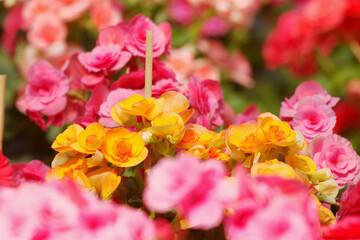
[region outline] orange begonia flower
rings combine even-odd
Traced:
[[[91,184],[95,189],[98,194],[103,198],[101,199],[107,199],[111,198],[112,195],[119,185],[121,181],[121,177],[116,174],[116,170],[114,168],[106,167],[102,167],[88,173],[87,176]]]
[[[70,145],[77,142],[78,135],[84,130],[80,125],[76,124],[72,124],[62,133],[57,136],[51,147],[56,151],[61,152],[68,152],[73,151],[73,149]]]
[[[135,166],[144,161],[148,154],[148,151],[142,138],[139,134],[134,132],[132,133],[128,130],[122,127],[113,129],[106,132],[106,137],[103,146],[102,151],[106,160],[117,166],[122,167],[128,167]]]
[[[72,148],[77,151],[83,153],[93,154],[97,150],[101,148],[105,138],[105,132],[104,127],[100,124],[96,122],[88,125],[86,129],[80,133],[78,137],[78,141],[72,144],[71,145]]]
[[[272,144],[278,146],[287,146],[295,144],[296,136],[296,134],[294,130],[292,130],[288,122],[281,121],[279,120],[274,120],[274,119],[270,117],[266,117],[261,121],[260,128],[263,133],[266,140],[266,144]]]
[[[263,135],[259,134],[259,129],[257,125],[257,124],[250,123],[246,123],[235,127],[233,126],[229,126],[229,127],[226,139],[227,139],[227,144],[230,150],[234,149],[238,149],[246,153],[253,153],[260,152],[263,147],[264,141]]]

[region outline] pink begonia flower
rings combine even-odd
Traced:
[[[30,121],[34,122],[35,124],[41,128],[41,130],[45,132],[50,125],[50,122],[46,123],[44,117],[41,113],[33,111],[30,111],[26,110],[25,113],[28,117]]]
[[[9,9],[8,13],[7,13],[5,18],[3,21],[3,31],[1,39],[1,48],[7,53],[11,55],[15,54],[15,49],[17,44],[16,37],[18,31],[24,28],[24,20],[22,17],[22,12],[23,6],[22,4],[18,4],[13,7],[14,8]]]
[[[228,33],[231,27],[229,23],[222,18],[218,16],[213,16],[204,22],[201,30],[202,34],[206,37],[222,37]]]
[[[127,33],[126,46],[125,44],[126,49],[134,55],[134,56],[145,57],[146,51],[146,31],[153,30],[153,57],[156,58],[160,56],[165,53],[170,53],[171,32],[171,28],[170,24],[166,22],[161,24],[157,26],[148,18],[140,14],[132,18],[131,22],[129,24],[129,28]]]
[[[189,80],[188,97],[191,107],[195,109],[195,112],[192,117],[190,121],[191,122],[202,125],[208,128],[212,128],[215,126],[219,126],[223,124],[223,119],[221,118],[221,114],[223,110],[223,102],[224,96],[220,86],[219,82],[212,80],[204,80],[194,77]]]
[[[101,239],[148,240],[155,239],[156,234],[156,229],[153,223],[145,214],[129,207],[116,205],[111,203],[98,200],[94,195],[79,188],[75,183],[66,181],[64,182],[53,182],[49,184],[24,183],[16,188],[0,188],[0,234],[0,238],[9,240],[16,239],[86,239],[90,240]]]
[[[203,39],[198,42],[197,46],[200,52],[215,63],[217,65],[223,68],[229,67],[231,65],[230,58],[230,57],[224,45],[221,41],[217,40],[213,40]]]
[[[226,127],[227,127],[232,124],[233,124],[236,118],[236,115],[234,110],[231,105],[225,102],[224,103],[224,110],[221,114],[221,118],[222,118]]]
[[[110,26],[103,29],[102,30],[99,35],[97,40],[97,44],[100,45],[107,45],[112,43],[113,44],[118,44],[120,49],[122,50],[124,48],[125,44],[126,37],[125,33],[121,28],[121,27],[114,26]]]
[[[246,123],[256,123],[257,121],[258,116],[260,113],[260,111],[257,105],[255,104],[249,104],[251,105],[247,106],[245,110],[241,113],[237,115],[233,125],[238,125]]]
[[[206,79],[210,79],[218,81],[220,81],[220,72],[217,66],[207,59],[203,59],[199,58],[201,59],[196,59],[194,63],[194,72],[191,74],[194,76],[201,77],[199,78]]]
[[[163,218],[156,218],[155,220],[154,218],[154,223],[156,230],[156,239],[167,240],[175,240],[175,235],[173,229],[171,225],[168,221]]]
[[[84,76],[88,74],[88,72],[83,65],[79,62],[78,58],[78,54],[76,53],[69,57],[63,66],[62,71],[67,75],[70,80],[70,90],[80,92],[83,90],[83,85],[81,81],[81,80]]]
[[[10,186],[14,184],[12,174],[13,174],[13,170],[12,166],[9,165],[9,159],[5,156],[3,154],[1,150],[0,153],[0,186]]]
[[[55,6],[57,15],[63,20],[67,22],[73,21],[77,19],[90,7],[91,1],[89,0],[58,0],[52,4],[56,5]]]
[[[309,149],[310,155],[316,164],[318,168],[329,168],[334,178],[338,184],[340,188],[344,187],[346,183],[350,183],[356,181],[355,183],[360,180],[360,158],[354,150],[351,143],[346,139],[338,135],[334,134],[327,137],[318,137],[314,139],[310,144]]]
[[[296,108],[300,100],[306,97],[315,95],[318,96],[324,100],[325,104],[329,106],[329,107],[333,107],[337,104],[336,103],[341,99],[337,97],[331,97],[323,87],[318,83],[314,81],[306,81],[302,83],[296,88],[294,95],[289,98],[285,98],[285,101],[281,102],[280,117],[283,120],[291,121],[291,120],[294,116],[296,112]]]
[[[169,18],[182,25],[190,25],[194,20],[196,16],[197,12],[195,7],[191,5],[188,1],[184,0],[171,0],[168,6],[168,12]]]
[[[305,97],[298,102],[296,108],[296,112],[290,124],[295,130],[299,130],[303,135],[305,139],[310,142],[314,137],[319,136],[327,136],[333,133],[333,129],[336,123],[336,117],[335,113],[332,108],[328,106],[320,96],[314,95],[316,96],[311,96]]]
[[[55,16],[51,14],[41,14],[35,18],[33,23],[32,23],[27,35],[29,43],[42,50],[45,50],[50,47],[57,47],[62,45],[66,39],[67,34],[67,30],[66,26],[60,19]]]
[[[353,182],[348,184],[348,188],[341,194],[341,202],[339,211],[337,211],[336,216],[337,221],[341,220],[347,216],[352,216],[356,215],[360,216],[360,185],[357,178]],[[360,174],[358,177],[360,178]]]
[[[50,167],[46,165],[42,162],[38,160],[33,160],[28,163],[17,163],[12,165],[13,169],[14,169],[13,176],[14,181],[15,185],[18,185],[24,182],[30,181],[39,182],[45,182],[46,180],[46,175],[51,169]]]
[[[91,73],[86,75],[81,78],[81,82],[84,86],[87,91],[92,91],[97,87],[100,85],[110,85],[110,80],[104,76],[103,72],[98,72],[100,73]]]
[[[119,89],[112,90],[107,96],[106,101],[105,101],[100,105],[100,109],[98,114],[99,116],[99,123],[106,127],[116,127],[118,126],[115,122],[111,117],[111,109],[118,101],[123,100],[134,94],[143,94],[143,90],[136,90],[117,88]]]
[[[306,187],[299,182],[294,180],[289,180],[278,177],[270,177],[250,178],[246,177],[242,170],[238,168],[235,170],[234,177],[239,190],[238,200],[233,202],[231,208],[235,210],[225,220],[225,231],[226,239],[230,240],[241,239],[287,239],[295,236],[299,239],[320,239],[320,226],[318,218],[317,207],[315,203],[311,198]]]
[[[179,91],[178,86],[179,88],[179,82],[175,81],[172,79],[164,79],[157,81],[152,87],[152,96],[156,98],[160,97],[162,94],[168,91]]]
[[[65,109],[61,112],[48,118],[48,124],[47,122],[48,127],[51,124],[58,127],[62,127],[64,124],[73,122],[78,117],[83,115],[85,106],[85,102],[79,99],[75,98],[68,98],[67,104]]]
[[[334,224],[331,224],[327,226],[323,226],[322,229],[322,235],[323,233],[322,239],[325,240],[332,240],[337,239],[339,240],[344,239],[351,240],[360,239],[360,215],[355,215],[357,216],[348,216]]]
[[[153,167],[148,179],[148,185],[144,192],[144,201],[147,207],[155,211],[163,213],[176,209],[186,220],[192,228],[205,229],[209,229],[215,227],[223,220],[225,204],[224,199],[218,196],[219,187],[221,182],[225,180],[225,168],[223,164],[216,160],[209,160],[202,162],[198,159],[192,156],[186,155],[179,155],[176,159],[166,158],[161,160],[157,165]]]
[[[49,63],[43,60],[40,60],[33,64],[28,73],[28,84],[25,89],[25,92],[23,97],[17,101],[17,104],[27,110],[35,112],[39,112],[47,116],[52,116],[59,113],[64,110],[67,102],[66,94],[69,89],[69,81],[67,77],[62,72],[58,70],[53,68]]]
[[[107,27],[116,25],[117,24],[122,21],[122,17],[121,10],[119,6],[116,2],[114,2],[111,0],[102,0],[100,1],[96,1],[91,5],[90,14],[91,19],[98,30],[100,30]]]
[[[125,51],[121,51],[120,45],[116,44],[109,44],[107,45],[103,45],[95,47],[91,52],[81,53],[77,56],[80,62],[88,71],[98,73],[96,72],[107,71],[105,70],[112,71],[116,71],[120,69],[125,66],[130,59],[131,58],[131,54]]]

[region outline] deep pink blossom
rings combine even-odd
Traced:
[[[152,96],[157,98],[161,96],[164,93],[168,91],[179,91],[178,86],[179,88],[179,82],[175,81],[172,79],[164,79],[157,81],[152,87]]]
[[[169,53],[170,49],[171,33],[171,28],[169,23],[162,23],[158,26],[153,23],[150,19],[144,16],[139,14],[132,19],[129,25],[126,42],[125,46],[127,50],[135,56],[145,57],[146,49],[146,31],[153,31],[153,57],[155,58],[165,53]]]
[[[9,164],[9,159],[5,156],[3,154],[1,150],[0,152],[0,186],[10,186],[14,184],[12,175],[13,173],[13,169]]]
[[[96,72],[107,71],[105,70],[112,71],[116,71],[124,67],[131,57],[131,54],[125,51],[121,51],[120,45],[116,44],[110,44],[106,45],[96,46],[91,52],[81,53],[77,56],[79,60],[88,71],[98,73]]]
[[[360,216],[360,185],[357,181],[360,179],[354,179],[356,180],[352,183],[348,183],[348,187],[346,191],[344,191],[341,195],[341,202],[339,211],[336,213],[336,217],[338,221],[341,220],[347,216],[351,215],[352,216],[357,215],[355,216]],[[356,178],[360,178],[360,174],[359,176]]]
[[[282,102],[280,111],[280,115],[281,119],[288,120],[290,121],[294,116],[296,112],[296,110],[295,110],[297,106],[299,101],[305,97],[312,96],[319,96],[325,103],[327,105],[330,107],[334,107],[336,104],[340,99],[337,97],[331,97],[323,87],[318,83],[314,81],[306,81],[302,83],[296,88],[294,95],[289,98],[285,98],[285,101]]]
[[[296,112],[290,124],[295,130],[299,130],[303,135],[307,141],[311,141],[314,137],[319,136],[327,136],[333,133],[333,129],[336,123],[336,117],[335,113],[332,108],[328,106],[320,96],[314,95],[316,96],[311,96],[305,97],[299,101],[296,108]]]
[[[67,77],[62,72],[58,70],[53,68],[47,61],[40,60],[33,64],[28,73],[28,84],[25,89],[25,92],[23,98],[19,99],[17,103],[21,107],[27,110],[35,112],[39,112],[47,116],[52,116],[59,113],[64,110],[67,102],[66,94],[69,88],[69,81]]]
[[[331,171],[334,178],[338,184],[340,188],[344,187],[346,183],[350,183],[354,181],[359,181],[360,175],[360,158],[354,150],[351,143],[346,139],[338,135],[334,134],[327,137],[318,137],[313,140],[310,144],[309,149],[310,155],[316,164],[318,168],[329,168]]]
[[[39,182],[45,182],[46,180],[46,175],[51,169],[50,167],[46,165],[42,162],[38,160],[33,160],[28,163],[17,163],[12,165],[12,166],[14,170],[13,175],[14,182],[17,186],[18,185],[24,182],[30,181]]]
[[[168,13],[170,18],[176,22],[182,25],[187,25],[192,24],[196,16],[196,8],[187,1],[185,0],[171,0],[168,7]]]
[[[229,23],[222,18],[217,16],[214,16],[205,21],[202,27],[202,34],[206,37],[221,37],[227,34],[229,31],[231,27]]]
[[[215,126],[219,126],[223,124],[223,120],[221,117],[221,113],[223,110],[223,100],[224,96],[220,86],[219,82],[212,80],[204,80],[194,77],[189,80],[189,87],[188,98],[190,102],[191,107],[195,109],[195,112],[191,119],[192,122],[202,125],[208,128],[211,128]]]
[[[71,123],[78,117],[83,115],[85,108],[85,102],[82,100],[75,98],[68,98],[67,104],[65,109],[61,112],[48,118],[47,126],[51,125],[49,124],[60,127],[67,123]]]
[[[100,85],[109,85],[110,83],[109,79],[104,76],[103,72],[98,72],[100,73],[92,73],[85,75],[81,78],[81,82],[85,87],[86,90],[91,91],[92,91]]]
[[[247,106],[245,110],[237,115],[234,123],[232,124],[234,125],[238,125],[246,123],[256,123],[258,116],[260,113],[260,111],[257,105],[255,104],[249,104],[251,105]]]
[[[225,181],[225,168],[223,164],[216,160],[210,160],[203,162],[192,156],[182,155],[174,159],[169,158],[163,159],[153,168],[148,179],[148,185],[144,193],[144,200],[147,207],[158,212],[164,213],[174,209],[178,210],[179,214],[185,218],[191,227],[201,229],[209,229],[218,225],[222,220],[224,215],[225,201],[221,194],[217,194],[220,188],[220,183]]]
[[[345,239],[352,240],[359,239],[360,237],[360,216],[358,215],[356,216],[350,216],[343,219],[334,224],[328,225],[330,226],[325,226],[322,228],[323,238],[325,240],[341,240]]]

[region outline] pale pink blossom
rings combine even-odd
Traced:
[[[294,116],[296,112],[296,108],[298,104],[299,101],[305,97],[312,96],[316,95],[323,99],[326,105],[333,108],[340,99],[337,97],[331,97],[323,87],[318,83],[314,81],[306,81],[302,83],[296,88],[294,95],[289,98],[285,98],[285,101],[282,102],[280,111],[280,115],[281,119],[290,121]]]
[[[183,83],[187,82],[187,78],[192,74],[194,70],[195,52],[195,47],[192,45],[186,45],[178,49],[172,49],[171,53],[164,61],[165,65],[169,67],[175,72],[177,80],[182,83]]]
[[[26,1],[23,8],[22,15],[26,24],[26,25],[30,26],[34,24],[34,20],[40,15],[45,14],[51,14],[56,17],[56,9],[54,3],[51,2],[47,0],[29,0],[27,1]]]
[[[225,220],[225,231],[226,239],[230,240],[241,239],[288,239],[295,236],[298,239],[320,239],[320,228],[316,204],[311,198],[306,187],[299,182],[294,180],[288,180],[277,177],[262,177],[253,179],[247,178],[243,172],[236,168],[234,176],[237,182],[238,194],[238,200],[233,202],[232,208],[233,210]]]
[[[202,125],[208,128],[212,128],[215,126],[221,126],[224,122],[221,116],[222,111],[223,113],[223,102],[224,96],[218,81],[207,79],[206,81],[196,77],[194,77],[189,80],[188,97],[191,107],[195,109],[195,112],[190,120],[191,122]]]
[[[28,84],[25,89],[25,92],[23,97],[16,102],[22,108],[31,111],[39,112],[47,116],[52,116],[59,113],[64,110],[67,102],[66,94],[69,89],[69,81],[63,72],[53,68],[49,63],[43,60],[39,60],[31,67],[28,73]]]
[[[113,26],[108,26],[110,27],[103,28],[98,37],[97,44],[100,45],[107,45],[112,43],[113,44],[118,44],[120,49],[122,50],[125,45],[126,36],[124,31],[123,31],[121,27]]]
[[[333,133],[333,129],[336,123],[336,117],[335,113],[332,108],[328,106],[320,96],[316,95],[302,98],[297,104],[295,111],[296,112],[290,124],[295,130],[299,130],[303,135],[307,141],[311,141],[314,137],[319,136],[327,136]]]
[[[199,58],[201,59],[196,59],[194,63],[194,72],[191,74],[194,76],[201,77],[199,78],[206,79],[210,79],[220,81],[220,72],[217,66],[207,59],[203,59]]]
[[[63,20],[68,22],[73,21],[77,19],[90,7],[91,1],[92,0],[56,0],[54,3],[56,10],[58,16]]]
[[[67,28],[65,24],[61,20],[55,16],[51,14],[41,14],[35,18],[28,32],[28,39],[29,43],[42,50],[58,45],[64,44],[67,34]]]
[[[118,101],[123,100],[135,94],[143,94],[143,90],[136,90],[117,88],[119,89],[112,90],[108,95],[106,99],[100,106],[99,113],[98,112],[99,118],[99,123],[106,127],[116,127],[118,126],[115,122],[111,117],[111,110],[112,108]]]
[[[110,44],[106,45],[96,46],[91,52],[81,53],[79,54],[78,58],[80,62],[88,71],[98,73],[96,72],[107,71],[105,70],[112,71],[116,71],[124,67],[131,57],[131,54],[125,51],[121,51],[120,45],[116,44]]]
[[[164,213],[174,209],[178,210],[180,216],[184,217],[192,228],[205,229],[209,229],[215,227],[221,223],[224,215],[225,201],[218,192],[221,182],[225,181],[225,168],[223,164],[216,160],[209,160],[202,162],[198,159],[192,156],[182,155],[174,159],[169,158],[163,159],[152,169],[148,179],[148,185],[144,193],[144,200],[147,207],[158,212]]]
[[[135,56],[145,57],[146,49],[146,31],[153,31],[153,57],[155,58],[165,53],[170,53],[171,32],[171,28],[170,24],[166,22],[161,24],[157,26],[148,18],[140,14],[134,17],[129,24],[125,48]]]
[[[318,137],[314,139],[310,144],[309,149],[310,155],[316,164],[318,168],[329,168],[331,171],[334,178],[338,184],[340,188],[344,187],[346,183],[350,183],[354,181],[359,181],[360,167],[360,158],[354,150],[351,143],[346,139],[338,135],[334,134],[327,137]]]
[[[51,169],[50,167],[46,165],[42,162],[38,160],[33,160],[27,163],[17,163],[12,165],[12,166],[14,170],[13,175],[14,182],[17,186],[18,185],[24,182],[30,181],[39,182],[45,182],[46,180],[46,175]]]
[[[90,12],[90,16],[94,24],[98,30],[100,30],[109,26],[113,26],[117,24],[122,21],[122,16],[120,7],[117,4],[110,0],[100,0],[98,1],[94,1],[94,2],[91,6]]]
[[[129,240],[148,240],[155,239],[156,233],[156,229],[153,223],[144,213],[126,206],[119,206],[111,203],[98,200],[92,193],[86,192],[78,187],[74,182],[53,182],[49,184],[24,183],[16,188],[0,188],[0,238],[9,240],[16,239],[52,239],[56,240],[65,239],[87,239],[91,240],[100,239],[108,240],[112,239]]]
[[[230,65],[224,69],[228,69],[231,79],[235,82],[245,87],[250,88],[254,87],[255,83],[252,77],[252,69],[248,59],[242,54],[239,52],[234,52],[231,56],[229,61]]]

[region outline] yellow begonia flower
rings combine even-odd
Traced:
[[[237,149],[238,149],[246,153],[253,153],[260,152],[263,147],[264,140],[262,136],[263,135],[259,135],[259,129],[257,125],[255,124],[250,123],[246,123],[235,127],[230,125],[227,133],[226,140],[228,146],[230,150]]]
[[[336,219],[334,215],[331,210],[323,206],[315,195],[312,195],[312,197],[316,203],[318,208],[319,219],[322,226],[323,225],[328,225],[331,223],[336,223]]]
[[[72,144],[77,142],[78,135],[84,130],[80,125],[76,124],[72,124],[62,133],[57,136],[51,147],[56,151],[61,152],[68,152],[73,151],[73,148],[71,146]]]
[[[160,99],[151,98],[147,99],[141,95],[135,94],[124,100],[120,101],[112,107],[111,114],[112,118],[121,126],[131,126],[135,123],[136,119],[134,116],[140,116],[144,117],[148,120],[152,120],[159,114],[163,111],[165,99],[160,98]]]
[[[324,168],[319,170],[310,172],[307,173],[308,176],[312,186],[318,191],[317,196],[324,202],[332,204],[336,203],[335,197],[338,195],[339,189],[337,182],[333,179],[333,177],[329,168]]]
[[[121,177],[116,174],[116,170],[114,168],[106,167],[102,167],[88,173],[87,176],[89,180],[91,185],[95,188],[96,192],[103,198],[101,199],[110,199],[112,195],[119,185],[121,181]]]
[[[289,179],[298,179],[298,177],[293,168],[286,164],[277,160],[278,159],[272,159],[274,160],[270,160],[260,163],[258,162],[253,165],[251,169],[251,176],[280,176]]]
[[[177,146],[178,148],[185,149],[189,149],[197,145],[204,145],[208,144],[213,140],[214,140],[217,135],[217,133],[213,131],[211,131],[204,127],[200,125],[194,124],[187,124],[185,127],[185,133],[183,138],[179,144]],[[224,141],[224,131],[221,132],[223,139],[223,143]]]
[[[270,117],[266,117],[261,121],[260,128],[262,131],[266,140],[266,144],[272,144],[278,146],[283,146],[281,147],[289,146],[295,144],[296,134],[294,130],[292,130],[288,122],[284,122],[279,120],[274,120],[274,119]]]
[[[186,111],[190,106],[190,104],[187,98],[182,94],[178,92],[174,91],[169,91],[164,93],[158,98],[160,99],[164,99],[164,105],[162,111],[167,112],[173,112],[180,113]]]
[[[105,138],[105,132],[104,127],[100,124],[96,122],[88,125],[86,129],[80,133],[78,137],[78,141],[72,144],[71,145],[71,146],[74,150],[79,152],[84,153],[92,154],[102,147],[103,142]]]
[[[262,122],[265,118],[274,120],[279,121],[281,120],[278,117],[271,113],[267,112],[263,113],[262,112],[259,116],[258,114],[257,123],[259,126],[263,123]]]
[[[106,137],[103,145],[102,152],[106,160],[117,166],[122,167],[128,167],[135,166],[144,161],[148,154],[148,151],[141,136],[137,133],[133,132],[132,134],[129,130],[120,127],[118,128],[112,129],[106,132]]]
[[[299,169],[305,172],[305,173],[308,172],[315,171],[316,169],[316,165],[313,160],[309,157],[302,155],[298,155],[294,154],[296,155],[289,155],[285,156],[285,160],[286,164],[290,165],[291,167]]]

